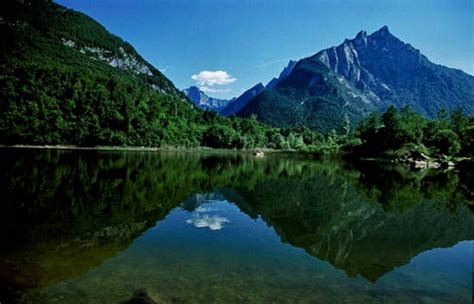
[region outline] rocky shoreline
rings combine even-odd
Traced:
[[[435,169],[452,169],[456,167],[458,162],[454,159],[449,158],[445,155],[440,155],[436,157],[430,157],[424,154],[419,152],[414,151],[402,157],[401,157],[391,161],[397,163],[403,163],[408,165],[414,169],[430,169],[428,168]]]

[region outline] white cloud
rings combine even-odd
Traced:
[[[192,75],[191,78],[196,81],[196,83],[202,86],[224,85],[232,83],[236,81],[236,78],[231,76],[225,71],[202,71],[197,74]]]
[[[194,217],[191,219],[186,220],[186,223],[191,224],[198,228],[208,228],[213,231],[222,229],[224,225],[224,223],[226,223],[230,222],[227,218],[216,215],[210,216],[207,214],[202,215],[198,214],[198,215]]]

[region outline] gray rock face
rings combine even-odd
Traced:
[[[430,117],[435,116],[440,108],[452,109],[460,107],[469,113],[474,112],[474,98],[472,94],[474,90],[474,77],[458,70],[452,69],[432,63],[417,49],[408,44],[403,42],[389,32],[389,27],[385,26],[368,36],[365,31],[360,31],[354,39],[346,40],[338,46],[323,50],[313,56],[335,73],[344,77],[352,86],[361,91],[367,100],[373,103],[382,110],[391,104],[401,107],[408,105],[418,112]]]
[[[132,49],[127,50],[126,45],[117,47],[119,48],[114,51],[103,47],[83,45],[77,41],[70,39],[63,38],[61,40],[63,45],[77,50],[77,51],[93,60],[103,62],[113,67],[124,71],[131,75],[138,76],[148,85],[154,90],[163,94],[170,94],[174,95],[178,94],[178,91],[171,82],[167,80],[163,81],[164,76],[159,71],[146,61],[137,53]]]
[[[260,121],[279,127],[306,126],[317,131],[328,132],[333,129],[342,131],[342,123],[346,114],[354,125],[364,117],[374,111],[383,112],[391,105],[401,108],[409,106],[415,111],[427,117],[435,117],[440,109],[452,110],[461,109],[468,114],[474,113],[474,77],[461,71],[432,63],[418,50],[391,34],[389,28],[385,26],[369,35],[364,31],[359,32],[354,39],[347,39],[340,45],[326,49],[292,64],[280,75],[279,79],[274,78],[267,86],[266,90],[249,101],[236,115],[243,117],[257,116]]]
[[[144,74],[149,76],[153,76],[152,72],[148,66],[132,55],[128,54],[122,47],[119,47],[120,56],[114,55],[112,51],[97,47],[91,47],[87,46],[78,48],[74,40],[62,39],[63,44],[69,47],[76,48],[82,53],[88,55],[92,58],[104,61],[111,66],[137,74]]]
[[[189,98],[189,100],[199,108],[203,110],[214,111],[218,112],[228,105],[233,99],[230,100],[224,99],[213,98],[208,96],[202,91],[198,87],[192,86],[183,90],[184,94]]]

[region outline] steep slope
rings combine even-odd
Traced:
[[[408,105],[418,112],[429,117],[435,117],[440,108],[451,109],[462,108],[468,113],[474,113],[474,77],[459,70],[449,68],[432,63],[417,49],[408,44],[403,42],[389,32],[389,27],[385,26],[368,36],[365,31],[360,31],[354,39],[346,41],[338,47],[322,51],[315,55],[332,71],[344,76],[350,83],[362,91],[367,98],[375,103],[382,109],[391,104],[401,107]]]
[[[26,144],[31,145],[64,145],[95,146],[99,145],[156,147],[167,145],[188,147],[201,145],[219,148],[285,147],[280,139],[290,135],[285,130],[278,130],[252,120],[245,121],[239,118],[226,118],[199,110],[164,76],[136,52],[131,45],[111,34],[102,26],[88,16],[56,4],[49,0],[9,0],[0,3],[0,145]]]
[[[189,98],[191,102],[199,108],[203,110],[207,110],[214,111],[218,112],[227,106],[232,100],[214,98],[208,96],[202,91],[198,87],[192,86],[183,90],[183,93]]]
[[[83,14],[55,4],[48,0],[30,1],[9,0],[2,4],[1,19],[0,23],[2,36],[1,53],[1,62],[11,62],[16,59],[33,61],[34,59],[43,60],[47,57],[53,59],[60,60],[64,64],[84,65],[100,61],[125,72],[130,76],[136,78],[144,83],[148,84],[158,91],[173,94],[179,93],[172,83],[155,68],[141,57],[130,44],[111,34],[101,25],[91,18]]]
[[[416,111],[429,117],[434,117],[442,107],[448,110],[461,108],[468,113],[474,113],[474,77],[463,72],[432,63],[416,49],[400,40],[389,32],[388,28],[385,26],[368,36],[363,30],[353,40],[345,40],[341,45],[321,51],[312,56],[300,60],[285,79],[275,84],[266,91],[249,102],[237,115],[246,117],[255,114],[262,121],[278,126],[306,125],[314,129],[326,131],[341,128],[343,117],[347,114],[353,123],[371,111],[382,111],[392,104],[398,107],[410,106]]]
[[[266,88],[260,83],[257,84],[243,93],[237,98],[233,100],[219,112],[221,115],[228,116],[235,114],[241,110],[250,100],[262,92]]]
[[[362,94],[346,88],[351,85],[343,77],[334,75],[325,65],[313,58],[308,58],[298,62],[288,77],[281,81],[272,89],[267,89],[246,104],[237,115],[243,117],[248,117],[256,114],[258,120],[280,127],[287,127],[304,125],[316,130],[327,132],[334,128],[341,128],[346,113],[353,123],[368,113],[377,109],[373,104],[364,100]]]
[[[187,140],[181,135],[194,133],[190,126],[201,115],[187,103],[184,95],[164,76],[137,53],[131,45],[111,34],[102,26],[88,16],[56,4],[51,1],[13,0],[2,2],[0,15],[0,142],[11,144],[74,144],[81,145],[114,144],[143,145],[182,144]]]
[[[288,76],[296,65],[297,62],[293,60],[290,60],[286,67],[283,69],[278,78],[273,78],[265,87],[270,89],[273,88],[281,81]]]

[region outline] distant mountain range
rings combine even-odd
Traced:
[[[383,111],[392,104],[399,108],[409,106],[417,112],[429,117],[435,117],[440,109],[452,110],[460,108],[469,114],[474,113],[474,77],[461,71],[432,63],[418,50],[391,34],[386,25],[370,35],[363,31],[359,32],[354,39],[346,39],[341,45],[323,50],[314,55],[289,64],[279,77],[271,80],[264,91],[248,102],[236,115],[244,117],[256,115],[259,120],[275,126],[282,127],[305,125],[313,129],[324,131],[341,128],[344,116],[348,115],[353,124],[372,111]]]
[[[209,110],[218,112],[231,102],[234,99],[220,99],[207,96],[207,95],[196,86],[192,86],[182,91],[187,96],[189,100],[199,108],[203,110]]]
[[[297,61],[290,60],[287,66],[283,69],[278,78],[274,78],[265,86],[261,83],[259,83],[247,90],[238,97],[230,99],[219,99],[207,96],[206,94],[197,87],[193,86],[183,90],[183,93],[187,96],[189,100],[199,108],[205,110],[215,111],[224,116],[228,116],[236,114],[252,99],[266,89],[273,89],[277,84],[288,76],[296,65]]]
[[[433,118],[442,107],[448,110],[460,108],[469,114],[474,113],[474,77],[461,71],[431,63],[420,51],[396,38],[384,27],[370,35],[362,31],[353,39],[344,41],[341,45],[323,50],[310,57],[290,62],[277,78],[273,78],[265,87],[260,82],[236,98],[229,100],[209,97],[196,87],[191,87],[182,92],[156,68],[140,56],[133,46],[107,31],[104,27],[88,16],[57,4],[50,0],[16,0],[3,3],[0,12],[0,143],[7,144],[141,145],[197,145],[208,126],[202,119],[203,113],[196,108],[215,111],[224,116],[248,117],[254,115],[261,121],[277,127],[290,127],[303,125],[324,132],[341,129],[345,115],[354,124],[372,111],[383,111],[392,104],[400,108],[407,105],[422,114]],[[233,123],[229,120],[221,119],[220,126]],[[196,107],[190,106],[189,99]]]
[[[207,96],[206,94],[197,87],[193,86],[183,90],[183,93],[187,96],[189,100],[199,108],[203,110],[214,111],[224,116],[229,116],[235,114],[241,110],[249,101],[265,89],[265,86],[259,82],[258,84],[249,89],[236,98],[228,99],[220,99]]]

